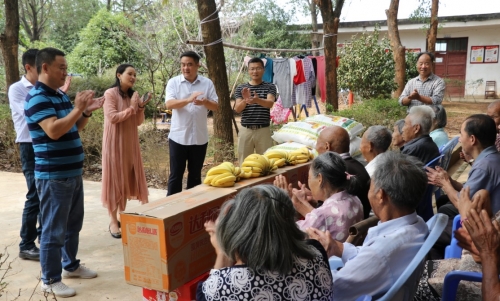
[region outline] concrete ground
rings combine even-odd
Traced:
[[[85,205],[85,217],[81,233],[78,257],[85,266],[97,271],[99,276],[94,279],[65,279],[63,282],[76,290],[77,295],[68,299],[73,301],[94,300],[142,300],[142,288],[126,284],[123,269],[123,254],[121,240],[112,238],[108,231],[109,221],[107,211],[102,205],[100,199],[101,183],[97,182],[84,181]],[[0,298],[4,300],[12,300],[21,293],[17,300],[30,300],[37,301],[46,299],[40,291],[39,279],[41,270],[39,262],[19,259],[18,256],[20,239],[19,234],[22,212],[27,188],[23,174],[19,173],[0,172],[0,253],[8,255],[7,263],[11,261],[11,269],[3,280],[1,278],[7,265],[5,263],[0,269],[0,282],[8,282],[5,295]],[[165,196],[167,190],[149,189],[149,201],[157,200]],[[128,208],[139,206],[139,201],[129,201]],[[47,300],[53,300],[50,296]]]

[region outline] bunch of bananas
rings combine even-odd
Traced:
[[[308,162],[309,160],[313,159],[313,154],[311,153],[307,147],[303,147],[292,151],[288,151],[286,161],[288,165],[294,165]]]
[[[250,178],[268,175],[271,171],[277,169],[278,165],[275,165],[275,159],[269,159],[265,156],[258,154],[251,154],[245,158],[241,166],[243,173],[240,177],[246,178]]]
[[[216,187],[231,187],[240,179],[242,172],[239,167],[235,167],[233,163],[229,162],[224,162],[219,165],[211,168],[207,173],[203,183]]]
[[[264,155],[266,157],[270,160],[273,159],[274,161],[275,159],[274,164],[277,168],[282,167],[286,165],[287,153],[287,151],[280,150],[276,150],[270,149],[272,150],[268,150]]]

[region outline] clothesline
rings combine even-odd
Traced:
[[[262,48],[258,48],[235,45],[230,43],[223,42],[223,46],[225,47],[243,50],[246,50],[258,52],[297,52],[308,53],[316,51],[322,50],[325,48],[323,47],[319,48],[305,49],[280,49]],[[187,39],[186,44],[199,45],[203,45],[203,41],[192,40],[188,40]]]

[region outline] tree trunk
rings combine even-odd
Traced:
[[[310,9],[311,17],[312,30],[311,39],[311,44],[313,49],[318,48],[319,48],[321,43],[320,42],[318,35],[317,11],[316,5],[314,1],[315,0],[308,0],[308,4]],[[318,56],[320,55],[319,51],[314,51],[313,55]]]
[[[399,0],[391,0],[390,7],[386,12],[387,18],[388,30],[390,41],[391,47],[393,51],[393,56],[395,63],[395,80],[397,87],[394,93],[394,97],[398,97],[402,94],[405,84],[405,75],[406,71],[405,56],[405,47],[401,45],[400,35],[399,34],[397,16],[398,14]]]
[[[208,77],[213,81],[218,98],[219,109],[213,113],[214,141],[214,149],[217,150],[214,154],[214,161],[219,162],[225,160],[234,160],[234,146],[233,133],[231,121],[233,112],[231,106],[223,45],[221,40],[222,36],[219,15],[218,13],[212,14],[217,10],[215,0],[197,0],[197,4],[200,20],[203,20],[208,17],[209,21],[201,25],[201,30],[203,41],[205,45],[215,42],[218,43],[208,46],[203,46],[206,56],[208,72]]]
[[[111,11],[111,0],[107,0],[107,4],[106,7],[108,11]]]
[[[19,80],[18,45],[20,24],[19,23],[19,11],[18,0],[5,0],[5,28],[4,32],[0,34],[0,46],[2,53],[5,66],[6,83],[7,91],[11,84]]]
[[[338,111],[337,73],[336,63],[337,51],[337,37],[340,14],[345,0],[335,0],[335,10],[333,9],[332,2],[334,0],[315,0],[320,9],[323,20],[324,42],[325,64],[326,88],[326,103],[331,105],[333,107],[333,111]],[[330,110],[327,106],[327,112]]]
[[[438,23],[438,10],[439,0],[432,0],[430,25],[427,36],[427,51],[434,54],[435,52],[435,47],[437,35]],[[432,70],[434,73],[434,63],[432,66]]]

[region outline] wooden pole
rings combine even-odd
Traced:
[[[307,53],[322,50],[325,48],[323,47],[319,48],[305,49],[280,49],[262,48],[258,48],[242,46],[232,44],[224,42],[223,41],[223,46],[225,47],[237,49],[244,50],[259,52],[298,52]],[[186,44],[199,45],[203,45],[203,41],[193,40],[188,40],[187,39]]]

